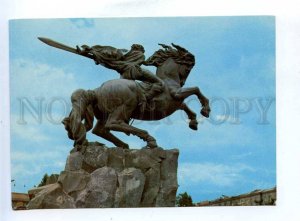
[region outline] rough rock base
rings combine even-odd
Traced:
[[[28,209],[54,208],[96,208],[141,207],[170,207],[175,206],[176,193],[178,188],[177,177],[177,171],[179,150],[175,149],[169,150],[164,150],[160,148],[154,149],[144,149],[136,150],[132,149],[126,150],[119,148],[108,148],[98,142],[94,142],[82,147],[79,151],[73,150],[67,159],[65,169],[59,176],[57,183],[46,186],[36,193],[34,197],[28,204]]]

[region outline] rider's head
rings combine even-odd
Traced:
[[[131,50],[142,51],[144,54],[145,51],[143,46],[138,44],[134,44],[131,46]]]

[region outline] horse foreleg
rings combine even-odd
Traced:
[[[198,129],[198,123],[196,117],[196,113],[195,113],[184,103],[182,103],[180,107],[180,109],[184,111],[188,116],[189,120],[190,118],[189,126],[191,129],[196,130]]]
[[[208,117],[209,117],[210,109],[209,102],[208,98],[207,98],[203,95],[198,87],[191,87],[189,88],[181,88],[177,90],[171,90],[171,93],[174,98],[177,99],[183,100],[188,97],[192,95],[196,95],[198,98],[202,106],[201,113],[203,116]]]

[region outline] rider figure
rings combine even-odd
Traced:
[[[91,54],[97,65],[100,64],[107,68],[115,70],[120,74],[123,79],[135,80],[139,80],[148,83],[152,85],[150,90],[146,94],[146,99],[150,100],[154,97],[159,94],[163,91],[164,83],[161,79],[147,70],[140,67],[145,62],[145,57],[144,53],[145,51],[143,46],[138,44],[133,44],[130,50],[126,53],[127,50],[123,49],[119,49],[109,46],[102,46],[98,45],[90,47],[85,45],[83,45],[81,50],[77,45],[78,52],[82,54]]]

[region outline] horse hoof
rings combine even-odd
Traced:
[[[201,115],[202,115],[207,118],[209,117],[210,112],[210,108],[204,107],[201,109],[201,113],[200,111]]]
[[[149,136],[144,140],[148,143],[147,144],[146,148],[150,148],[151,149],[159,147],[158,146],[155,139],[153,137]]]
[[[189,127],[193,130],[197,130],[198,128],[198,124],[197,120],[191,120],[189,124]]]
[[[141,148],[144,149],[154,149],[159,147],[157,146],[151,146],[147,145]]]
[[[152,149],[159,147],[158,146],[155,140],[153,141],[147,142],[147,148]]]
[[[146,147],[148,149],[153,149],[158,148],[158,145],[156,143],[155,145],[151,144],[149,145],[148,143]]]

